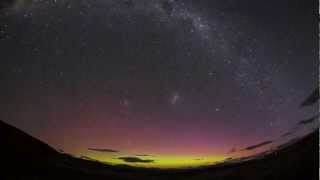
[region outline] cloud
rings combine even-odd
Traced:
[[[58,152],[63,153],[65,153],[64,150],[60,149],[58,149]]]
[[[203,160],[203,158],[197,158],[195,159],[192,160],[198,161]]]
[[[125,161],[123,162],[134,163],[150,163],[154,162],[154,160],[148,159],[141,159],[137,157],[119,157],[118,159]]]
[[[153,155],[145,154],[137,154],[134,156],[146,157],[146,156],[151,157]]]
[[[246,148],[243,149],[245,150],[253,150],[260,147],[267,145],[272,143],[274,141],[264,141],[264,142],[254,145],[246,147]]]
[[[228,157],[223,160],[224,162],[233,160],[233,158],[232,157]]]
[[[298,125],[306,125],[312,123],[316,120],[318,119],[319,115],[315,115],[317,116],[314,116],[308,119],[303,120],[298,122]]]
[[[317,88],[313,91],[311,95],[310,95],[303,101],[301,105],[302,107],[305,106],[309,106],[314,104],[318,102],[319,98],[319,87]]]
[[[231,153],[230,154],[240,151],[236,148],[233,148],[227,153]]]
[[[288,132],[287,132],[281,135],[281,137],[285,137],[289,136],[293,134],[294,133],[290,131]]]
[[[93,161],[97,161],[97,160],[87,156],[80,156],[81,159],[89,160]]]
[[[88,148],[88,150],[93,151],[102,152],[111,153],[115,153],[120,152],[118,150],[108,149],[93,148]]]
[[[289,130],[281,135],[280,138],[284,138],[292,135],[296,133],[295,132],[299,130],[301,126],[305,126],[309,124],[314,123],[317,119],[318,121],[319,115],[316,115],[312,117],[307,119],[302,120],[298,122],[297,123],[291,130]]]

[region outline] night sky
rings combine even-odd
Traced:
[[[0,119],[19,128],[56,148],[83,158],[95,159],[113,164],[125,164],[148,167],[178,167],[211,164],[229,157],[241,157],[272,149],[280,144],[309,132],[315,127],[315,121],[306,121],[318,114],[318,105],[303,107],[299,106],[318,85],[318,23],[317,14],[318,2],[314,0],[271,0],[267,1],[243,0],[65,0],[17,0],[15,1],[3,1],[0,6],[0,100]]]

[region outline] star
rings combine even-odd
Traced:
[[[174,92],[176,93],[173,93],[169,100],[169,101],[171,105],[175,105],[180,101],[181,97],[179,93],[178,92]]]
[[[209,73],[208,71],[208,76],[211,77],[212,77],[216,74],[212,71],[210,71]]]
[[[130,103],[128,99],[125,98],[121,100],[120,103],[121,105],[125,107],[129,107]]]

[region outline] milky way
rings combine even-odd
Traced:
[[[0,119],[9,123],[46,142],[56,148],[75,155],[117,164],[122,163],[152,167],[172,167],[208,164],[232,157],[241,157],[267,150],[298,136],[308,133],[314,129],[315,123],[301,125],[301,121],[317,116],[318,105],[303,107],[299,106],[318,85],[317,26],[317,10],[313,1],[271,1],[260,3],[248,0],[241,1],[231,0],[217,1],[165,0],[35,0],[33,1],[14,1],[0,10],[1,81],[3,85],[1,89]]]

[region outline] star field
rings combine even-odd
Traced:
[[[296,0],[278,2],[273,0],[261,3],[245,0],[240,2],[235,0],[214,1],[172,0],[41,0],[27,1],[17,0],[10,4],[1,4],[0,17],[1,80],[3,85],[0,91],[2,98],[0,106],[0,118],[57,148],[76,155],[117,164],[125,163],[145,166],[168,167],[209,164],[234,156],[240,157],[253,154],[312,131],[315,124],[300,125],[289,138],[280,136],[293,128],[302,120],[312,117],[318,113],[317,105],[305,108],[298,107],[310,93],[318,86],[317,11],[312,1],[302,2]],[[230,149],[245,149],[254,146],[241,153],[230,154]]]

